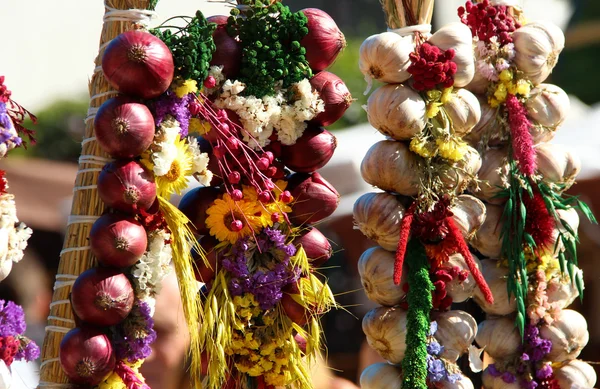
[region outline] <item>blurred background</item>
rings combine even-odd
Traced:
[[[88,103],[87,83],[93,69],[102,24],[103,4],[101,0],[62,0],[58,2],[39,0],[0,1],[0,17],[4,32],[0,47],[0,74],[4,75],[15,100],[38,116],[39,122],[35,128],[38,144],[25,150],[15,150],[9,159],[2,161],[0,168],[6,170],[11,192],[16,195],[19,218],[34,229],[24,261],[16,265],[10,277],[0,285],[0,298],[7,298],[23,305],[26,311],[29,335],[41,345],[56,270],[70,204]],[[286,4],[295,10],[310,7],[322,8],[332,15],[346,35],[348,46],[331,70],[345,81],[357,101],[333,128],[338,139],[337,155],[321,173],[343,194],[340,207],[331,219],[319,226],[337,246],[336,254],[325,272],[340,302],[346,309],[325,315],[324,322],[327,337],[329,373],[342,377],[348,381],[326,381],[322,388],[351,388],[349,381],[355,382],[366,363],[373,360],[368,352],[360,353],[364,338],[361,329],[362,316],[373,307],[362,292],[356,266],[360,254],[372,244],[353,228],[352,205],[355,199],[371,189],[361,180],[358,168],[365,153],[381,136],[366,123],[366,115],[361,107],[367,101],[363,93],[366,85],[357,67],[359,45],[368,36],[386,29],[378,0],[287,0]],[[600,119],[600,73],[596,68],[600,55],[600,0],[522,0],[521,4],[530,20],[547,19],[559,25],[566,33],[566,47],[549,82],[557,84],[571,95],[572,107],[569,118],[553,141],[575,148],[583,163],[583,171],[571,193],[581,195],[600,216],[600,132],[595,128]],[[587,317],[591,340],[581,356],[583,360],[596,361],[600,360],[600,310],[593,307],[600,299],[600,267],[594,263],[600,259],[600,228],[582,222],[580,229],[580,262],[585,274],[586,294],[583,304],[578,302],[573,306]],[[228,13],[223,2],[180,0],[161,0],[157,8],[159,15],[155,23],[175,15],[191,15],[199,8],[206,16]],[[435,4],[434,27],[458,20],[455,9],[464,1],[444,0]],[[166,359],[158,363],[169,363],[183,372],[182,358]],[[165,336],[179,336],[185,343],[185,335],[165,325]],[[483,318],[475,303],[463,306]],[[174,382],[155,387],[161,389],[182,387]],[[23,387],[35,387],[32,377]]]

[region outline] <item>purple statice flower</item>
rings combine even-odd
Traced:
[[[516,382],[516,378],[513,374],[508,371],[507,371],[502,374],[502,379],[504,382],[509,384],[512,383]]]
[[[498,377],[502,375],[502,373],[496,368],[495,364],[491,364],[489,365],[488,365],[487,369],[490,375],[491,375],[494,377]]]
[[[430,328],[428,334],[428,336],[434,336],[434,335],[437,331],[438,327],[438,323],[436,321],[432,321],[430,324]]]
[[[154,322],[152,318],[149,305],[145,302],[141,301],[137,301],[132,311],[128,317],[117,329],[117,335],[113,338],[113,342],[118,359],[126,359],[130,362],[146,359],[152,353],[151,345],[156,339],[157,335],[154,329]]]
[[[546,364],[537,370],[536,374],[536,378],[543,380],[547,379],[553,374],[553,370],[550,364]]]
[[[457,373],[455,374],[449,374],[447,378],[448,382],[452,383],[456,383],[456,381],[458,381],[462,379],[462,375]]]
[[[15,357],[16,360],[20,360],[33,361],[40,357],[40,349],[38,345],[34,342],[24,337],[20,337],[21,344],[17,353]]]
[[[7,111],[6,105],[4,102],[0,102],[0,143],[4,143],[11,142],[18,146],[22,145],[22,140],[16,133],[13,122],[9,115]]]
[[[0,101],[0,126],[6,129],[10,129],[14,128],[13,122],[8,114],[7,110],[6,105],[4,102]]]
[[[530,360],[530,358],[528,354],[526,353],[522,353],[522,355],[520,359],[521,359],[521,361],[525,362]]]
[[[530,381],[522,381],[521,386],[525,389],[535,389],[538,387],[538,383],[536,381],[532,380]]]
[[[263,232],[269,240],[273,243],[274,247],[281,249],[285,244],[285,236],[279,229],[266,227]]]
[[[21,307],[10,301],[6,302],[4,300],[0,300],[0,337],[15,336],[23,334],[25,332],[26,326],[23,309]]]
[[[428,379],[432,382],[439,382],[446,378],[448,374],[443,362],[429,355],[427,357],[427,361]]]
[[[181,130],[180,134],[182,138],[188,136],[189,123],[191,116],[189,105],[193,95],[189,94],[182,98],[178,98],[175,92],[169,90],[154,101],[151,107],[155,120],[155,125],[159,127],[167,115],[171,115],[179,123]]]
[[[439,355],[443,352],[444,348],[444,347],[439,344],[438,342],[433,341],[427,345],[427,350],[428,354],[433,355]]]

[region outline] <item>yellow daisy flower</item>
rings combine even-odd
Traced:
[[[207,122],[199,119],[200,118],[191,118],[189,124],[189,134],[196,133],[200,135],[204,135],[207,134],[210,130],[211,129],[211,125]]]
[[[220,242],[227,241],[233,244],[240,238],[247,236],[253,233],[258,233],[262,227],[261,218],[256,216],[256,207],[255,203],[242,200],[236,202],[226,193],[222,199],[217,199],[214,203],[207,211],[207,215],[206,224],[210,231],[210,234],[217,238]],[[232,224],[234,220],[240,221],[243,227],[236,231]]]
[[[194,93],[198,92],[197,81],[189,79],[187,80],[186,80],[180,84],[175,88],[175,94],[176,94],[178,98],[182,98],[188,94],[190,93]]]

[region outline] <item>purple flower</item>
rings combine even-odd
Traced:
[[[427,359],[428,379],[433,382],[438,382],[443,380],[447,376],[447,372],[443,362],[429,355],[428,354]]]
[[[507,371],[502,374],[502,380],[506,383],[512,383],[516,382],[516,378],[513,374],[508,371]]]
[[[537,382],[532,380],[533,381],[523,381],[521,386],[525,389],[535,389],[538,387],[538,383]]]
[[[0,300],[0,337],[15,336],[23,334],[25,332],[26,326],[23,309],[11,301],[7,302]]]
[[[14,128],[13,122],[7,112],[6,104],[5,103],[0,101],[0,126],[8,130]]]
[[[16,360],[20,360],[33,361],[40,357],[40,349],[36,343],[26,338],[22,337],[20,338],[21,346],[15,357]]]
[[[523,353],[521,357],[521,361],[529,361],[530,359],[529,355],[527,353]]]
[[[167,115],[173,116],[180,126],[181,130],[181,136],[184,137],[188,135],[189,123],[191,115],[188,107],[193,94],[189,94],[179,99],[173,91],[167,91],[153,102],[152,107],[155,120],[155,125],[159,126],[163,121]]]
[[[455,383],[457,381],[462,379],[462,375],[457,373],[458,374],[452,374],[448,375],[447,380],[451,383]]]
[[[127,319],[117,327],[117,335],[112,339],[118,359],[126,359],[130,362],[134,362],[142,359],[146,359],[152,353],[151,345],[156,339],[156,333],[154,329],[154,322],[150,314],[150,308],[148,304],[142,301],[137,302]]]
[[[536,376],[537,378],[542,380],[547,379],[552,375],[553,371],[553,370],[550,364],[546,364],[536,371]]]
[[[428,354],[433,355],[438,355],[442,353],[444,349],[444,347],[439,344],[440,343],[434,341],[434,342],[429,343],[427,346],[427,350]]]
[[[434,335],[437,331],[438,327],[438,323],[436,321],[432,321],[430,324],[430,328],[429,331],[428,336],[434,336]]]
[[[494,377],[498,377],[502,375],[502,373],[496,368],[495,364],[490,364],[489,366],[488,364],[487,370],[491,376],[492,375]]]

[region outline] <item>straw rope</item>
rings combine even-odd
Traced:
[[[69,298],[73,283],[79,274],[97,264],[91,253],[88,238],[92,224],[104,212],[104,205],[98,196],[96,184],[101,167],[112,160],[100,148],[95,140],[93,124],[93,119],[99,106],[105,101],[116,94],[104,78],[101,67],[102,53],[110,41],[121,33],[139,26],[147,26],[154,15],[153,11],[145,10],[151,6],[152,0],[106,0],[99,54],[95,61],[94,73],[89,84],[90,106],[85,122],[86,126],[85,138],[82,143],[82,152],[79,162],[79,170],[75,181],[73,201],[55,283],[53,298],[47,323],[45,340],[43,345],[39,388],[70,388],[75,386],[69,383],[59,363],[59,347],[64,334],[75,326]]]

